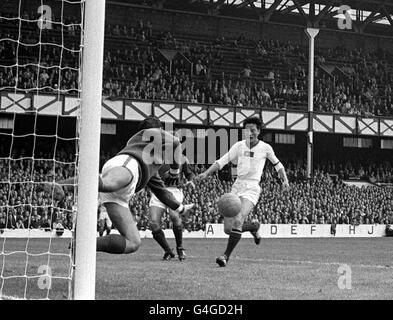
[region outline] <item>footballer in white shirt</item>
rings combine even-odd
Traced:
[[[244,223],[245,219],[257,203],[260,197],[261,189],[259,185],[265,164],[267,158],[273,164],[281,179],[284,188],[289,188],[289,182],[283,165],[276,156],[272,147],[258,138],[262,125],[261,120],[257,117],[246,118],[243,124],[246,139],[238,142],[233,145],[227,153],[217,160],[204,172],[198,176],[198,179],[203,179],[216,171],[221,169],[230,162],[237,163],[237,178],[232,187],[231,193],[238,195],[241,201],[241,209],[238,215],[232,218],[224,217],[224,232],[229,235],[227,248],[224,254],[216,259],[216,261],[220,267],[225,267],[232,252],[241,238],[241,233],[249,231],[254,237],[255,243],[259,244],[261,239],[257,232],[260,226],[259,222],[251,223]]]

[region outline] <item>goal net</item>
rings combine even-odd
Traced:
[[[74,241],[79,209],[78,199],[86,196],[80,186],[82,161],[80,156],[82,149],[83,116],[85,105],[82,91],[87,70],[82,69],[88,35],[85,31],[87,14],[86,8],[92,0],[3,0],[0,9],[0,238],[0,299],[75,299],[75,274],[78,264]],[[50,183],[75,176],[78,182],[60,202],[50,193],[44,192],[40,187],[44,183]],[[92,207],[89,214],[88,238],[96,227],[94,217],[96,209]],[[99,131],[94,123],[87,130],[95,130],[93,146],[99,144]],[[96,82],[95,93],[97,101],[101,101],[101,87],[98,91]],[[85,202],[91,205],[94,193],[89,192]],[[95,106],[98,117],[90,121],[99,121],[100,111],[98,102]],[[95,270],[95,261],[91,263],[92,253],[81,253],[90,258],[90,264]],[[99,170],[93,159],[92,170]],[[79,250],[91,250],[94,244]],[[98,3],[103,7],[104,0],[94,0]],[[93,151],[89,156],[94,159],[96,155]],[[95,298],[91,293],[84,298]],[[77,231],[84,237],[83,232]],[[81,262],[86,265],[88,261]]]

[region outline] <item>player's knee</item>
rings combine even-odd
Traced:
[[[124,253],[127,254],[135,252],[138,250],[141,244],[141,240],[140,239],[136,239],[130,240],[127,239],[126,247]]]
[[[179,227],[182,226],[182,220],[178,217],[174,217],[173,216],[172,221],[173,226]]]
[[[157,231],[161,229],[159,222],[154,220],[151,220],[149,223],[151,231],[153,232]]]
[[[229,235],[231,233],[232,229],[232,227],[228,225],[226,225],[225,224],[224,229],[225,234]]]
[[[234,219],[232,223],[232,227],[231,229],[243,230],[242,229],[243,222],[240,220]]]

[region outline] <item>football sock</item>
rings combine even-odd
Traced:
[[[157,242],[163,249],[166,252],[171,251],[171,250],[168,243],[165,238],[165,235],[162,229],[157,230],[152,232],[153,237]]]
[[[173,232],[175,237],[177,248],[181,248],[182,247],[183,231],[182,225],[178,225],[180,226],[173,226]]]
[[[226,257],[229,258],[232,252],[240,240],[242,235],[242,231],[237,229],[232,229],[231,233],[230,233],[228,241],[227,246],[225,253]]]
[[[250,223],[244,223],[242,227],[242,232],[248,232],[246,231],[253,232],[257,232],[258,230],[258,225],[256,223],[252,223],[248,222]]]
[[[120,235],[112,234],[113,235],[109,235],[97,238],[97,251],[116,254],[120,254],[125,252],[126,246],[126,238]]]

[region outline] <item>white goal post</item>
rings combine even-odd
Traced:
[[[0,93],[0,299],[61,299],[90,300],[95,299],[98,184],[101,123],[103,59],[106,0],[47,0],[44,5],[42,0],[11,0],[0,6]],[[67,192],[63,200],[55,199],[54,193],[42,190],[42,183],[52,183],[73,177],[74,192]],[[60,101],[71,101],[68,113],[60,105]],[[48,114],[40,111],[52,105],[56,106]]]
[[[75,264],[74,291],[74,299],[79,300],[95,299],[96,261],[96,231],[99,163],[100,135],[101,115],[103,60],[105,17],[105,0],[85,0],[85,6],[82,65],[82,88],[81,98],[79,163],[78,182],[78,197],[76,229]]]

